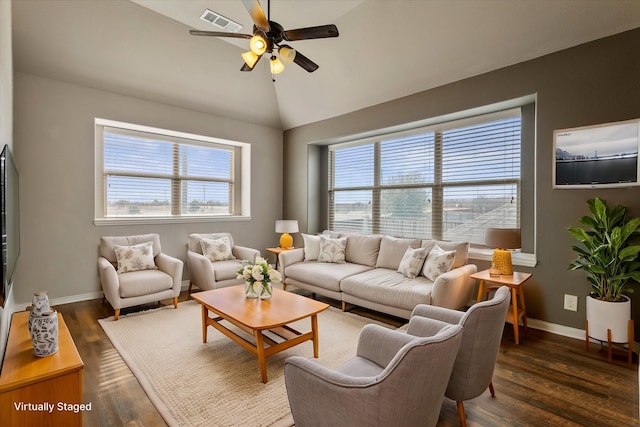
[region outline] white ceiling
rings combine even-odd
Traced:
[[[308,73],[293,63],[272,81],[264,60],[250,73],[238,71],[243,63],[240,55],[249,46],[246,40],[190,36],[188,29],[219,30],[198,18],[208,8],[244,25],[241,33],[252,33],[250,17],[239,0],[14,0],[12,5],[14,38],[14,66],[20,71],[134,96],[231,118],[286,129],[330,118],[520,62],[640,26],[640,0],[272,0],[271,19],[289,29],[328,24],[336,24],[341,35],[337,38],[291,42],[292,46],[321,66],[315,73]],[[262,6],[267,12],[267,1],[262,0]]]

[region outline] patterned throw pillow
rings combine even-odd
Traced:
[[[408,278],[412,279],[416,278],[423,266],[426,257],[428,252],[428,248],[413,248],[409,247],[405,252],[398,268],[397,271],[403,274]]]
[[[335,263],[345,263],[346,254],[345,254],[347,238],[342,238],[336,239],[320,236],[320,251],[318,257],[318,262]]]
[[[118,266],[117,270],[118,274],[137,271],[143,270],[158,269],[154,262],[153,251],[153,241],[131,246],[122,246],[114,245],[114,250]]]
[[[202,238],[200,241],[203,255],[212,262],[235,259],[232,253],[230,239],[227,237],[223,237],[219,239],[212,239]]]
[[[435,245],[428,255],[426,259],[422,273],[426,278],[435,281],[438,276],[450,270],[454,260],[456,251],[445,251],[437,245]]]

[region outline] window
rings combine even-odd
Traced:
[[[520,228],[520,197],[521,117],[519,108],[502,112],[379,137],[331,146],[329,150],[329,227],[333,230],[388,234],[400,237],[416,237],[463,241],[484,245],[485,229],[492,227]]]
[[[244,209],[241,202],[242,184],[242,155],[248,156],[248,144],[236,143],[205,137],[100,120],[96,120],[97,167],[96,180],[96,219],[136,219],[163,218],[167,219],[186,218],[221,218],[241,215]]]

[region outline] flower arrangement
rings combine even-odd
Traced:
[[[265,259],[259,256],[255,258],[255,265],[247,264],[237,272],[237,278],[245,280],[247,287],[246,291],[248,297],[255,297],[259,295],[262,298],[268,298],[271,296],[272,292],[271,282],[278,282],[282,280],[280,272],[271,267]],[[261,285],[259,289],[255,289],[257,284]]]

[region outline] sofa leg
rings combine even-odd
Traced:
[[[344,301],[342,301],[342,312],[346,312],[346,302]]]
[[[285,292],[286,290],[287,285],[283,282],[282,283],[282,288]]]
[[[492,382],[489,383],[489,388],[491,396],[494,397],[495,397],[495,392],[494,387]]]
[[[190,294],[192,289],[192,282],[190,279],[188,286],[188,294]]]
[[[178,307],[178,297],[173,297],[173,303],[175,308],[177,309]]]
[[[115,309],[114,320],[117,321],[119,317],[120,313],[120,309]]]

